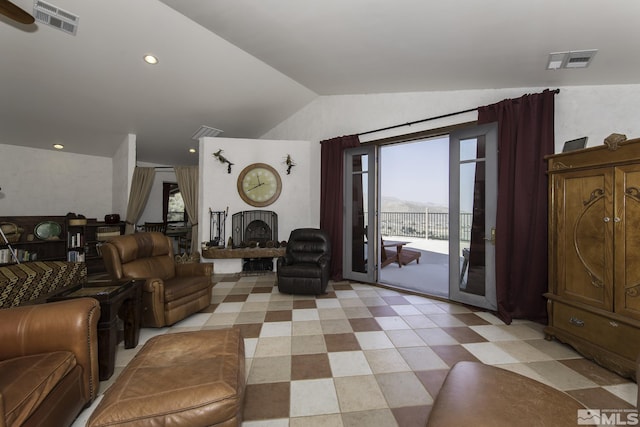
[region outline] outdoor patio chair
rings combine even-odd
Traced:
[[[398,263],[399,267],[406,265],[415,260],[418,264],[422,252],[404,248],[404,243],[393,246],[385,246],[385,242],[381,238],[381,269],[394,262]]]

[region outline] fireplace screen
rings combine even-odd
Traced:
[[[251,211],[243,211],[232,215],[232,235],[234,247],[245,247],[254,246],[265,247],[273,245],[277,246],[278,238],[278,220],[277,215],[274,211],[256,210]]]

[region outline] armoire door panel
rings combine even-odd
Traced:
[[[560,207],[558,222],[558,266],[560,275],[558,294],[599,308],[611,310],[612,306],[613,259],[612,246],[613,237],[612,232],[613,227],[610,196],[611,192],[612,173],[610,169],[597,170],[568,173],[559,179],[561,191],[556,192],[557,196],[563,199],[555,205]]]
[[[617,286],[620,291],[616,293],[615,312],[640,320],[640,165],[627,165],[616,168],[615,211],[615,241],[614,245],[616,270],[615,274]]]

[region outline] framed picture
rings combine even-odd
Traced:
[[[567,141],[564,144],[562,152],[565,152],[572,151],[585,148],[587,141],[588,137],[582,137],[573,140]]]

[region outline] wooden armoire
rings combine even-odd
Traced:
[[[555,338],[572,346],[583,355],[624,376],[633,378],[635,374],[635,362],[640,354],[640,139],[633,139],[612,147],[605,145],[548,156],[549,196],[549,289],[547,294],[549,322],[545,332],[548,339]]]

